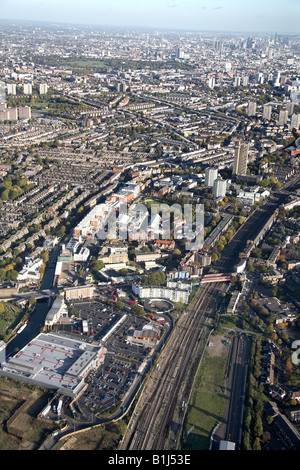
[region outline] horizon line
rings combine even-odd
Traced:
[[[248,34],[271,35],[278,34],[282,34],[292,36],[299,36],[300,32],[291,31],[283,32],[273,31],[269,31],[237,30],[222,30],[206,29],[208,30],[200,29],[192,29],[172,27],[162,27],[139,25],[130,25],[122,24],[124,25],[108,24],[80,23],[74,22],[60,21],[56,20],[54,21],[35,19],[7,18],[0,18],[0,22],[20,22],[29,24],[32,23],[44,23],[50,25],[58,25],[88,27],[100,28],[129,29],[141,29],[148,30],[163,31],[167,32],[174,31],[198,33],[205,33]]]

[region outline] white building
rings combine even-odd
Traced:
[[[40,84],[39,89],[39,91],[40,95],[45,94],[47,94],[48,90],[48,85],[46,84]]]
[[[41,333],[37,336],[13,356],[1,363],[1,375],[7,376],[19,380],[39,386],[57,390],[61,394],[73,397],[80,393],[86,385],[85,378],[88,374],[90,370],[97,369],[103,363],[107,350],[102,346],[97,345],[61,334],[53,333]]]
[[[7,94],[17,95],[16,94],[16,84],[7,84],[6,86],[7,90]]]
[[[90,254],[90,250],[88,248],[84,247],[82,247],[78,253],[74,253],[73,260],[74,258],[74,262],[84,262],[88,260]]]
[[[224,198],[226,194],[226,191],[227,185],[226,181],[221,179],[222,178],[218,178],[214,181],[213,188],[213,197],[216,198]]]
[[[43,262],[41,258],[35,259],[36,260],[32,260],[29,258],[25,258],[25,263],[18,275],[18,281],[22,282],[27,281],[33,281],[38,282],[40,278],[40,269],[42,265]]]
[[[25,83],[23,86],[23,91],[25,95],[31,95],[32,93],[32,84],[30,83]]]
[[[67,317],[68,315],[68,309],[66,304],[65,303],[63,298],[59,297],[57,297],[54,301],[50,309],[47,314],[45,321],[45,326],[51,326],[55,323],[57,323],[60,317]]]
[[[146,298],[159,299],[165,299],[169,300],[173,302],[182,302],[187,304],[190,296],[191,286],[188,285],[187,289],[180,288],[175,286],[176,287],[162,286],[143,286],[136,284],[132,284],[132,290],[135,295],[142,299]]]
[[[247,203],[252,205],[253,204],[269,196],[270,192],[257,186],[258,187],[255,187],[247,188],[243,190],[239,190],[237,193],[237,202],[242,202]]]
[[[206,168],[205,173],[205,185],[209,187],[213,187],[214,182],[218,177],[218,168],[216,167],[209,167],[211,168]]]

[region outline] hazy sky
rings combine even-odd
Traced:
[[[169,0],[0,0],[0,19],[38,20],[56,22],[101,25],[130,26],[140,26],[160,28],[194,30],[229,31],[290,32],[300,33],[300,0]]]

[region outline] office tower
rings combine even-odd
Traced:
[[[7,94],[17,95],[16,94],[16,84],[7,84]]]
[[[19,119],[31,119],[31,108],[27,106],[22,106],[24,107],[19,107]]]
[[[256,102],[249,102],[248,105],[248,116],[254,116],[256,113]]]
[[[228,73],[231,71],[231,64],[230,62],[226,62],[225,65],[225,72]]]
[[[222,178],[216,178],[213,184],[213,197],[216,198],[220,198],[218,197],[224,198],[226,194],[226,181],[221,179]]]
[[[249,144],[244,142],[243,143],[239,142],[235,148],[234,152],[233,169],[232,174],[235,175],[242,175],[240,176],[246,175],[247,171],[248,157],[249,148]]]
[[[26,83],[25,85],[24,83],[23,90],[25,95],[31,95],[32,93],[32,84],[30,83]]]
[[[42,96],[42,94],[47,94],[48,88],[47,84],[40,84],[39,88],[39,92]]]
[[[272,110],[272,106],[268,104],[265,104],[263,107],[263,119],[266,120],[270,120],[271,118]]]
[[[279,116],[278,123],[280,125],[285,125],[287,123],[288,117],[288,111],[286,110],[282,110],[279,112]]]
[[[217,179],[218,175],[218,168],[216,167],[210,167],[205,169],[205,185],[209,187],[213,187],[213,184],[216,179]]]
[[[300,124],[300,114],[293,114],[291,118],[290,129],[291,130],[296,129],[294,130],[299,130]]]

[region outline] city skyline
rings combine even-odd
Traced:
[[[242,4],[237,0],[214,0],[210,3],[206,0],[168,0],[160,1],[156,0],[140,2],[136,0],[129,0],[125,2],[120,0],[113,0],[109,3],[95,0],[73,0],[64,0],[63,4],[58,0],[30,0],[25,3],[20,0],[2,0],[0,8],[0,19],[4,19],[31,21],[46,21],[62,23],[92,25],[96,26],[139,27],[199,31],[221,31],[281,33],[299,33],[300,3],[296,0],[280,0],[260,2],[256,0],[248,4]]]

